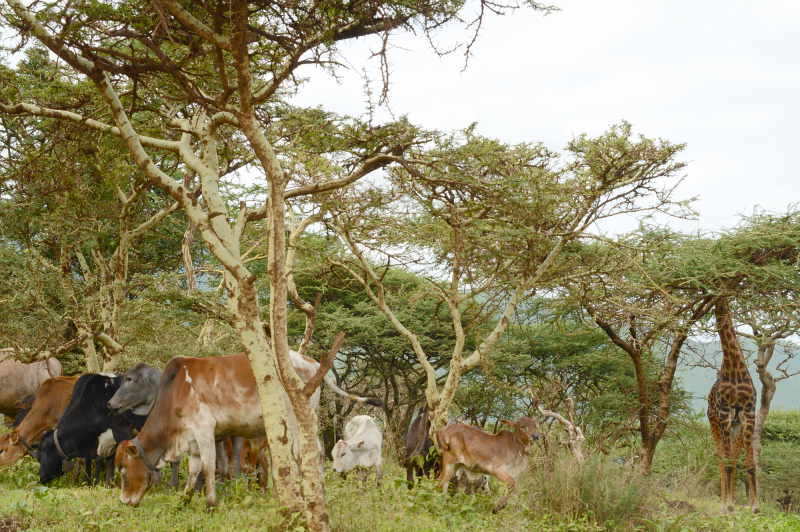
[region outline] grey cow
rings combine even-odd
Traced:
[[[31,363],[23,363],[13,357],[15,349],[3,347],[0,351],[0,413],[9,416],[15,415],[18,410],[17,402],[30,395],[35,395],[39,387],[45,379],[62,375],[62,364],[56,359],[51,357],[44,361],[39,361]]]

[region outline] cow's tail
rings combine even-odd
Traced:
[[[355,396],[345,391],[338,387],[327,374],[324,378],[324,382],[336,393],[341,396],[360,403],[365,403],[377,407],[385,406],[383,402],[375,398]]]
[[[442,432],[445,430],[441,429],[436,433],[436,437],[439,450],[441,451],[450,450],[449,442],[449,438]]]

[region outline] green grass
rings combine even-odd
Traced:
[[[582,468],[569,464],[566,456],[546,468],[539,462],[522,478],[519,492],[510,498],[508,506],[498,514],[491,513],[494,503],[502,495],[503,485],[493,479],[493,493],[468,496],[462,493],[444,496],[437,492],[435,480],[424,480],[411,492],[405,486],[405,471],[389,463],[381,490],[375,489],[374,476],[363,491],[356,474],[344,480],[329,470],[326,474],[326,499],[332,527],[336,531],[369,532],[392,531],[505,531],[509,530],[562,531],[640,530],[669,531],[698,530],[710,531],[769,530],[781,531],[800,530],[800,515],[781,513],[771,505],[764,504],[764,514],[755,516],[742,508],[729,517],[718,515],[718,500],[711,494],[704,498],[658,491],[657,482],[643,481],[611,462],[595,459]],[[34,530],[122,530],[151,531],[304,530],[299,516],[289,523],[281,518],[273,501],[243,480],[219,486],[219,508],[213,513],[205,513],[203,496],[196,495],[187,507],[180,505],[178,493],[166,491],[166,483],[153,489],[136,509],[119,503],[119,488],[85,487],[63,478],[46,487],[36,484],[36,462],[27,461],[0,473],[0,530]],[[674,509],[674,500],[686,501],[695,507],[690,510]]]

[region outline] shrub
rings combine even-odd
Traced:
[[[530,504],[536,513],[546,512],[561,520],[573,522],[585,517],[591,524],[617,527],[641,522],[648,514],[648,480],[641,477],[638,472],[621,466],[608,457],[596,454],[581,464],[577,463],[572,456],[565,453],[558,453],[545,467],[535,468],[530,492]]]

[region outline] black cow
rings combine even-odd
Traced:
[[[119,415],[109,411],[108,402],[122,383],[122,375],[102,374],[83,374],[76,383],[70,401],[53,429],[45,432],[40,440],[36,456],[40,463],[39,474],[40,483],[45,484],[63,474],[62,461],[79,457],[86,460],[86,481],[91,482],[91,462],[97,455],[99,436],[110,429],[116,441],[133,438],[133,431],[141,429],[147,417],[130,414]],[[112,463],[108,470],[113,473],[113,454],[109,459]]]
[[[429,434],[431,424],[428,418],[428,407],[427,403],[420,409],[416,417],[410,426],[406,442],[406,454],[405,465],[407,472],[407,485],[410,490],[414,485],[414,473],[418,477],[436,475],[441,469],[441,461],[438,453]]]

